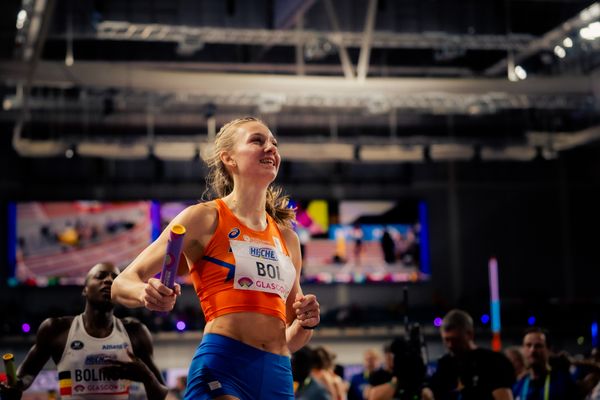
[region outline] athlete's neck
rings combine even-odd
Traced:
[[[86,332],[91,336],[100,338],[109,336],[112,332],[114,323],[113,318],[113,310],[108,311],[96,309],[88,305],[87,304],[83,314],[83,321]]]
[[[235,215],[239,219],[250,227],[256,230],[265,230],[267,222],[265,205],[266,203],[266,189],[261,191],[239,190],[235,190],[227,196],[223,198],[224,202]]]

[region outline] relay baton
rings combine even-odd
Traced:
[[[175,278],[177,271],[184,237],[186,230],[184,226],[176,224],[172,226],[170,233],[160,279],[164,285],[172,289],[174,286]]]
[[[10,353],[3,354],[3,358],[7,380],[8,385],[12,387],[13,386],[15,386],[17,382],[15,365],[14,362],[14,355]]]

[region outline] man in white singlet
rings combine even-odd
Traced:
[[[17,370],[17,384],[12,387],[0,384],[0,393],[3,399],[20,399],[23,391],[27,389],[50,358],[57,364],[60,399],[85,400],[120,400],[129,398],[130,381],[142,382],[148,399],[164,399],[167,393],[167,388],[164,384],[161,375],[152,358],[153,349],[150,332],[143,324],[132,318],[118,319],[113,314],[114,305],[111,300],[111,288],[113,281],[119,273],[118,269],[109,263],[101,263],[94,266],[87,275],[83,292],[86,302],[84,313],[77,316],[69,316],[47,319],[41,324],[37,333],[36,341]]]

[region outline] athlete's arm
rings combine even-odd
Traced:
[[[65,329],[68,331],[71,321],[64,318],[48,318],[42,322],[38,330],[35,342],[16,371],[17,381],[16,385],[9,387],[3,383],[0,386],[0,392],[3,399],[20,399],[23,391],[30,387],[33,382],[46,363],[56,352],[57,343],[63,338]],[[64,350],[64,342],[62,347]]]
[[[174,289],[169,289],[153,276],[161,271],[164,259],[171,227],[175,224],[183,225],[186,229],[178,271],[187,270],[187,265],[193,264],[202,254],[203,248],[216,228],[217,214],[213,206],[206,204],[197,204],[187,208],[174,218],[157,239],[144,250],[114,281],[111,290],[111,295],[114,300],[128,307],[144,307],[156,311],[169,311],[173,309],[177,297],[181,292],[180,286],[176,283]]]
[[[304,295],[299,283],[302,261],[300,249],[300,243],[297,234],[292,230],[284,227],[281,231],[289,251],[293,263],[296,270],[296,275],[293,287],[288,296],[286,303],[286,314],[287,318],[286,339],[289,350],[293,353],[303,347],[310,340],[313,331],[310,328],[316,327],[320,321],[320,311],[319,304],[315,295],[310,294]]]
[[[124,318],[123,322],[132,344],[133,352],[128,352],[131,359],[129,362],[113,361],[111,366],[103,368],[103,373],[112,379],[128,379],[134,381],[143,383],[148,400],[161,400],[165,398],[168,392],[168,388],[165,385],[159,370],[155,364],[153,358],[153,348],[151,335],[146,326],[133,318]]]

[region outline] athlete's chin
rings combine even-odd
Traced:
[[[251,179],[255,182],[260,182],[268,185],[274,182],[277,177],[277,171],[270,171],[266,173],[257,174]]]

